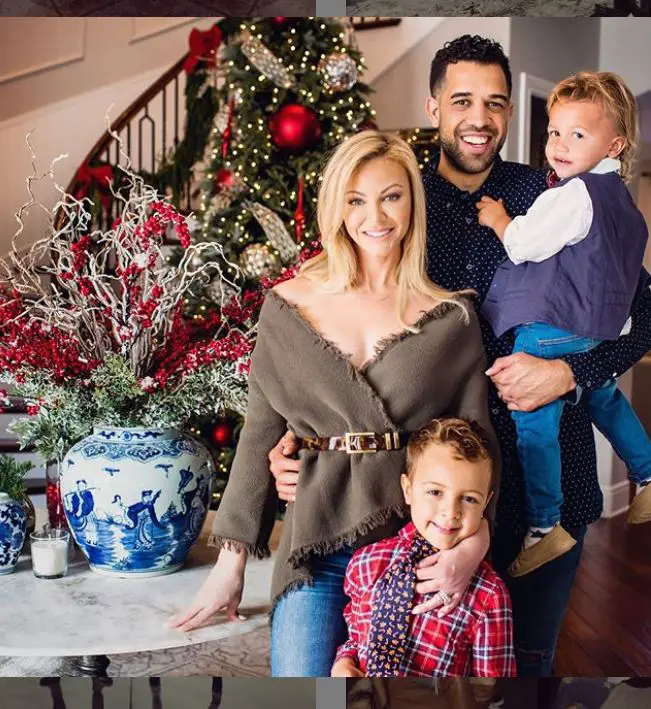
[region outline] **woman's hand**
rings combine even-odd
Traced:
[[[334,663],[331,672],[331,677],[364,677],[364,674],[352,657],[344,657]]]
[[[484,518],[477,533],[460,542],[452,549],[439,552],[423,560],[417,567],[416,574],[419,581],[414,589],[421,594],[436,594],[434,597],[415,606],[411,613],[419,614],[439,608],[438,617],[440,618],[452,611],[460,602],[473,576],[488,550],[490,543],[488,523]],[[443,591],[451,599],[447,604],[436,592]]]
[[[290,502],[295,501],[300,465],[300,461],[289,457],[296,454],[298,447],[295,435],[289,430],[269,453],[270,470],[274,477],[276,482],[276,488],[280,499]]]
[[[168,620],[168,625],[186,632],[198,628],[211,616],[219,612],[225,612],[229,620],[246,620],[238,614],[238,607],[241,601],[244,583],[244,572],[246,561],[246,552],[240,552],[222,549],[218,560],[190,606]]]

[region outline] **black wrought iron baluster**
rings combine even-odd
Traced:
[[[167,101],[166,97],[167,89],[166,85],[162,90],[162,149],[163,159],[165,159],[166,153],[166,147],[167,129],[166,125],[167,119]]]

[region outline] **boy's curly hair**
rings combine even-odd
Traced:
[[[431,61],[429,86],[432,96],[443,81],[448,66],[462,61],[466,61],[489,65],[497,65],[501,67],[505,75],[509,97],[512,91],[512,77],[509,60],[506,56],[500,43],[490,39],[479,36],[466,34],[444,44]]]
[[[486,460],[490,461],[491,477],[493,476],[494,464],[487,433],[481,425],[474,421],[450,417],[435,419],[413,433],[410,437],[407,448],[407,475],[411,477],[415,463],[420,457],[428,446],[432,444],[447,445],[451,447],[454,459],[475,462]]]
[[[626,183],[632,179],[634,161],[639,139],[638,106],[634,95],[621,77],[611,72],[600,72],[582,71],[565,79],[556,85],[548,97],[547,106],[548,115],[554,105],[566,101],[585,101],[598,103],[607,116],[614,121],[617,133],[625,138],[628,143],[618,157],[622,162],[621,177]]]

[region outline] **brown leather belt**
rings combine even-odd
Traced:
[[[324,437],[305,437],[297,439],[300,447],[311,450],[330,451],[343,451],[350,455],[372,453],[383,450],[388,451],[398,450],[406,446],[410,435],[406,432],[388,432],[380,434],[369,432],[349,432],[342,436]]]

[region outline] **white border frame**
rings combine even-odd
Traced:
[[[518,147],[517,162],[529,165],[530,142],[531,140],[530,122],[531,116],[531,98],[535,96],[546,99],[549,94],[555,85],[554,83],[529,74],[521,71],[519,79],[520,83],[519,90],[519,104]]]

